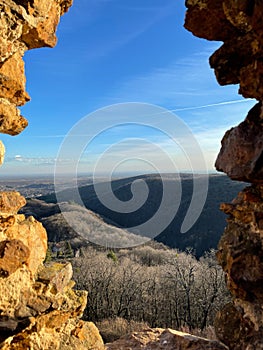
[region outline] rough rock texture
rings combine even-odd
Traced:
[[[5,147],[3,143],[2,142],[1,140],[0,143],[0,166],[2,165],[4,161],[5,151]]]
[[[253,344],[256,349],[263,349],[263,295],[262,291],[263,287],[263,186],[254,186],[245,188],[231,204],[222,204],[221,209],[227,214],[229,214],[228,224],[224,234],[219,244],[219,248],[218,259],[227,274],[227,282],[228,286],[235,298],[232,308],[228,307],[221,311],[217,318],[216,326],[218,335],[230,348],[241,349],[245,349],[248,344]],[[239,327],[229,327],[230,324],[238,326]],[[226,319],[226,323],[220,321]],[[231,328],[231,334],[229,334],[229,328]],[[227,318],[227,314],[232,315]]]
[[[227,350],[228,348],[224,345],[216,341],[209,340],[191,335],[190,334],[177,331],[170,329],[163,329],[158,328],[154,329],[147,329],[141,332],[135,332],[128,336],[123,337],[113,343],[105,345],[106,350],[143,350],[141,349],[150,350],[173,350],[178,349],[182,350],[186,349],[197,350]]]
[[[0,194],[0,316],[0,349],[74,349],[103,349],[103,343],[98,331],[94,325],[80,320],[86,305],[87,299],[86,291],[73,291],[72,270],[71,264],[52,263],[43,265],[47,247],[47,237],[45,229],[32,217],[27,218],[23,215],[18,215],[15,211],[25,204],[25,200],[18,192],[5,192]]]
[[[25,90],[25,84],[24,63],[22,58],[26,50],[46,46],[51,47],[55,46],[56,42],[55,32],[61,15],[65,13],[72,4],[72,0],[2,0],[0,6],[1,15],[0,16],[0,29],[1,33],[0,42],[0,132],[15,135],[21,132],[27,126],[27,122],[24,117],[20,116],[20,112],[16,107],[21,106],[29,100],[29,96]]]
[[[104,348],[102,340],[97,329],[94,324],[80,320],[86,305],[87,299],[86,291],[73,291],[74,283],[72,279],[72,268],[70,264],[61,264],[55,263],[43,265],[47,250],[47,234],[42,225],[31,216],[27,217],[17,214],[18,210],[26,204],[25,199],[17,192],[0,192],[0,349],[31,349],[35,350],[56,349],[100,350]],[[55,31],[61,15],[71,6],[72,0],[2,0],[0,7],[0,132],[12,135],[19,134],[27,125],[26,119],[20,115],[20,111],[16,107],[21,106],[28,101],[29,97],[25,90],[25,81],[23,55],[26,50],[46,46],[53,47],[56,43]],[[0,140],[0,164],[2,164],[5,151],[4,146]]]
[[[216,162],[216,169],[224,172],[233,179],[252,183],[252,186],[244,189],[231,204],[222,204],[221,209],[229,215],[227,227],[219,244],[218,258],[225,272],[229,289],[233,296],[233,303],[226,306],[216,317],[215,325],[218,337],[232,350],[258,350],[263,349],[263,132],[263,112],[262,108],[263,92],[263,28],[262,24],[263,2],[259,0],[189,0],[185,2],[188,8],[185,24],[186,28],[198,36],[210,40],[220,40],[224,43],[210,58],[210,65],[214,69],[219,85],[240,84],[239,93],[246,97],[256,98],[259,102],[250,110],[244,122],[226,132],[222,142],[222,147]]]
[[[220,85],[233,84],[240,84],[240,93],[245,97],[251,97],[262,101],[263,93],[263,67],[262,54],[263,44],[262,21],[263,10],[261,1],[249,0],[187,0],[186,5],[188,8],[185,21],[185,27],[199,37],[211,40],[224,41],[223,45],[211,56],[210,61],[211,67],[215,69],[216,76]]]
[[[248,115],[244,121],[236,127],[228,131],[225,135],[222,141],[222,146],[216,162],[216,166],[217,170],[225,172],[231,179],[254,183],[263,184],[263,137],[262,139],[263,131],[263,111],[261,101],[249,111]]]

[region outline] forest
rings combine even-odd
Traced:
[[[88,291],[88,303],[83,318],[95,322],[99,328],[107,323],[110,328],[114,326],[114,320],[124,320],[128,324],[145,324],[151,327],[157,327],[205,331],[208,327],[212,327],[215,315],[220,308],[231,300],[226,288],[224,274],[221,268],[217,263],[214,249],[207,253],[201,258],[197,260],[190,250],[183,252],[168,248],[161,244],[154,243],[154,246],[148,245],[141,246],[131,249],[121,249],[117,251],[107,250],[98,250],[91,247],[83,249],[79,257],[71,259],[72,261],[77,289],[83,289]],[[108,339],[106,334],[106,340],[113,340],[114,336]],[[122,335],[117,333],[116,338]],[[103,336],[103,328],[101,332]]]

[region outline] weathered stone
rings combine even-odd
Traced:
[[[1,296],[0,301],[0,305],[1,315],[15,318],[16,310],[20,308],[21,299],[25,293],[29,293],[32,283],[32,276],[24,264],[20,269],[18,269],[6,278],[0,278],[0,294]]]
[[[40,315],[50,309],[53,310],[59,310],[65,312],[69,312],[71,315],[71,317],[81,317],[83,313],[86,306],[87,300],[87,293],[84,291],[73,291],[71,282],[69,282],[68,287],[63,293],[57,293],[54,289],[52,284],[48,281],[42,282],[38,280],[33,282],[29,289],[24,291],[25,292],[21,295],[20,302],[15,311],[14,315],[19,318],[22,318]]]
[[[26,345],[30,346],[34,349],[98,349],[103,349],[103,343],[96,327],[92,324],[77,320],[82,316],[86,306],[87,298],[87,293],[83,291],[72,291],[73,285],[69,279],[71,267],[67,264],[59,268],[55,268],[47,267],[46,273],[43,272],[44,267],[40,267],[42,280],[34,280],[25,265],[6,278],[0,278],[0,294],[1,292],[5,295],[0,301],[0,305],[3,323],[0,318],[0,329],[4,330],[0,336],[0,349],[24,349]],[[60,277],[63,283],[68,282],[67,289],[65,285],[62,291],[57,291],[54,287],[54,281],[58,282]],[[52,276],[52,278],[43,278],[43,276]],[[63,264],[54,263],[55,266]]]
[[[38,273],[38,280],[47,282],[51,284],[55,290],[57,292],[58,292],[62,293],[70,281],[72,277],[73,273],[72,266],[70,263],[65,264],[57,263],[54,262],[47,265],[41,269]]]
[[[3,0],[0,6],[0,30],[1,32],[0,45],[0,132],[12,135],[16,135],[22,131],[28,125],[26,120],[15,107],[22,105],[30,99],[25,90],[25,85],[24,64],[22,58],[26,50],[45,46],[54,47],[57,41],[55,33],[61,15],[65,13],[72,4],[72,0],[50,0],[46,1],[40,0],[24,1]]]
[[[255,60],[251,61],[251,57],[258,55],[262,51],[263,47],[262,48],[263,43],[259,43],[257,36],[254,34],[249,33],[240,37],[236,37],[230,38],[211,56],[209,61],[211,67],[215,69],[216,77],[220,85],[235,84],[244,84],[249,76],[242,80],[240,77],[242,69],[246,69],[251,63],[255,64]]]
[[[222,146],[216,161],[216,166],[217,170],[225,172],[228,176],[234,180],[244,181],[258,183],[263,183],[263,119],[262,103],[260,102],[251,109],[245,121],[240,124],[236,127],[229,130],[225,135],[222,141]]]
[[[12,239],[14,240],[10,240],[2,241],[0,243],[0,277],[7,277],[14,272],[24,264],[27,260],[29,256],[29,249],[19,240]]]
[[[15,215],[11,215],[7,216],[6,215],[4,216],[0,216],[0,232],[5,232],[7,228],[13,226],[15,224],[16,220],[16,219]]]
[[[250,349],[249,345],[254,346],[251,349],[263,350],[262,337],[262,332],[255,332],[254,328],[254,324],[248,319],[246,317],[243,310],[239,307],[236,307],[232,304],[227,304],[217,315],[215,321],[215,327],[218,338],[224,342],[230,349],[241,350],[246,349]]]
[[[102,342],[97,330],[90,331],[96,326],[81,324],[78,320],[82,315],[86,306],[87,298],[87,293],[83,291],[73,291],[72,270],[71,264],[50,263],[45,268],[42,264],[44,260],[47,248],[47,236],[43,226],[32,217],[26,217],[15,213],[25,204],[25,200],[18,192],[0,192],[0,199],[0,279],[0,308],[1,312],[0,325],[1,332],[0,337],[1,344],[0,349],[23,349],[30,345],[33,349],[64,349],[61,344],[70,344],[69,349],[93,349],[92,345],[97,344],[97,350],[102,349]],[[74,335],[70,334],[74,331]]]
[[[80,321],[75,325],[74,323],[69,325],[74,327],[71,332],[71,337],[66,336],[62,336],[60,344],[60,350],[69,350],[73,349],[84,350],[104,350],[105,348],[102,339],[96,326],[91,322]]]
[[[232,293],[238,297],[248,301],[252,301],[257,300],[263,304],[263,292],[262,288],[263,280],[263,229],[262,225],[263,211],[263,186],[253,186],[247,188],[241,192],[231,205],[223,205],[222,208],[229,216],[228,223],[223,236],[220,241],[218,255],[219,260],[227,274],[228,283]]]
[[[3,0],[1,6],[0,30],[3,34],[0,43],[0,52],[2,61],[11,56],[17,52],[23,53],[24,50],[45,46],[49,46],[53,47],[56,43],[56,39],[55,32],[60,16],[66,12],[72,4],[72,0],[45,1],[37,0],[27,1],[23,0],[19,1]]]
[[[17,52],[3,63],[0,66],[0,98],[5,98],[15,105],[20,106],[26,103],[30,99],[28,95],[25,91],[25,83],[24,62],[19,52]]]
[[[22,32],[23,22],[21,19],[21,14],[19,14],[19,7],[13,2],[7,0],[1,1],[0,8],[1,15],[0,18],[0,29],[1,33],[0,42],[0,62],[4,62],[8,58],[12,56],[15,52],[20,52],[22,56],[27,46],[20,39]]]
[[[225,15],[228,21],[236,28],[242,32],[246,33],[252,30],[251,20],[251,16],[253,15],[254,10],[254,6],[253,1],[249,0],[239,0],[235,1],[229,0],[224,0],[223,3],[223,7]]]
[[[38,269],[39,265],[43,263],[46,255],[47,245],[47,235],[45,230],[40,222],[36,221],[33,217],[25,218],[24,215],[15,215],[16,221],[13,226],[8,227],[5,231],[4,234],[6,238],[11,240],[15,239],[19,239],[29,250],[29,255],[26,263],[33,276]]]
[[[87,300],[87,291],[73,291],[74,282],[72,280],[72,264],[49,263],[45,268],[42,264],[44,260],[47,248],[47,235],[41,224],[32,217],[26,217],[15,213],[25,204],[25,200],[18,192],[0,192],[0,199],[0,296],[0,332],[0,349],[24,349],[28,346],[34,349],[64,349],[62,344],[71,344],[71,349],[95,348],[102,349],[102,341],[95,326],[78,321],[85,309]]]
[[[104,350],[104,345],[96,327],[91,322],[75,321],[68,319],[69,315],[61,312],[54,311],[50,313],[32,321],[31,325],[15,336],[7,338],[0,346],[0,350],[20,350],[29,348],[36,350],[70,350],[74,349],[83,350]]]
[[[61,264],[55,263],[43,266],[47,250],[47,235],[44,227],[31,216],[17,215],[18,210],[27,203],[18,192],[0,192],[0,341],[0,349],[25,349],[44,350],[87,349],[100,350],[104,348],[102,340],[95,325],[79,320],[85,310],[87,299],[87,291],[73,291],[72,270],[71,264]],[[72,0],[3,0],[0,5],[0,112],[0,132],[15,135],[19,134],[27,125],[26,119],[21,116],[19,110],[15,107],[23,105],[29,98],[25,90],[24,64],[22,58],[25,50],[45,46],[53,47],[56,43],[55,31],[61,15],[66,12],[72,4]],[[0,164],[2,164],[5,151],[4,145],[0,141]]]
[[[10,104],[7,100],[1,99],[0,100],[0,133],[8,134],[13,136],[18,134],[24,130],[27,127],[28,123],[26,119],[22,116],[20,115],[20,111],[14,106],[16,105]]]
[[[23,28],[21,40],[27,45],[28,49],[38,48],[45,46],[54,47],[57,41],[55,33],[56,28],[59,22],[60,16],[62,12],[60,5],[63,4],[63,10],[72,4],[68,0],[67,3],[61,0],[57,2],[53,1],[49,1],[33,0],[35,1],[28,2],[25,6],[29,15],[30,20],[28,20],[24,23]]]
[[[16,214],[19,210],[21,208],[26,204],[26,201],[24,197],[20,195],[20,193],[13,191],[9,191],[11,192],[0,192],[0,213],[1,215],[6,214]]]
[[[3,143],[2,142],[1,140],[0,143],[0,165],[2,165],[4,161],[5,151],[5,147]]]
[[[249,98],[255,98],[262,101],[263,99],[263,62],[259,59],[253,61],[249,64],[244,67],[243,66],[240,70],[240,87],[239,91],[244,97]],[[262,43],[261,45],[261,50],[262,48]]]
[[[224,41],[228,38],[236,35],[237,31],[233,25],[228,21],[225,15],[223,7],[222,0],[186,0],[186,5],[188,9],[185,20],[184,27],[195,34],[196,36],[210,40]]]
[[[86,349],[91,350],[100,350],[104,349],[102,338],[94,324],[87,322],[76,320],[74,315],[69,311],[57,310],[53,310],[36,317],[30,317],[30,325],[25,326],[22,332],[11,335],[0,345],[0,349],[23,349],[30,345],[32,349],[46,350],[51,349],[66,349],[70,350],[75,349],[82,350]],[[9,324],[15,328],[15,318],[14,321]]]
[[[257,98],[260,102],[252,108],[244,122],[233,128],[226,133],[222,141],[222,147],[216,162],[216,170],[223,171],[232,179],[249,182],[254,185],[246,189],[230,204],[221,204],[221,209],[229,215],[227,227],[219,244],[218,259],[226,273],[228,287],[234,298],[233,304],[228,306],[218,314],[216,321],[217,336],[233,350],[263,349],[263,203],[263,112],[262,108],[263,92],[263,29],[262,25],[263,7],[263,2],[254,0],[187,0],[186,4],[188,8],[185,27],[196,35],[211,40],[223,40],[223,44],[210,58],[210,65],[214,69],[219,85],[240,84],[239,93],[246,97]]]
[[[12,318],[5,316],[0,316],[0,332],[4,332],[10,330],[8,331],[13,331],[17,328],[18,324],[18,321],[13,318]]]
[[[215,73],[220,85],[240,83],[240,88],[239,92],[245,97],[255,98],[259,100],[263,100],[263,71],[262,62],[263,40],[262,26],[261,21],[263,13],[262,4],[260,1],[244,0],[189,0],[185,2],[188,9],[185,22],[185,27],[197,36],[211,40],[223,41],[225,43],[211,56],[210,61],[211,67],[215,69]]]
[[[216,328],[218,337],[228,345],[230,349],[244,349],[251,343],[257,349],[261,349],[258,344],[262,345],[263,329],[263,248],[263,227],[262,223],[263,215],[263,186],[253,186],[245,189],[238,196],[231,204],[224,204],[220,208],[229,215],[227,226],[219,244],[218,259],[226,273],[228,286],[231,292],[236,298],[234,301],[235,306],[228,306],[218,314],[216,322]]]
[[[130,335],[123,337],[116,341],[110,344],[106,344],[105,347],[108,350],[126,350],[130,349],[135,350],[142,350],[140,349],[149,350],[173,350],[178,349],[182,350],[186,349],[199,350],[227,350],[228,348],[224,345],[219,342],[191,335],[191,334],[181,332],[169,329],[163,329],[157,328],[155,329],[147,329],[141,332],[135,332]]]

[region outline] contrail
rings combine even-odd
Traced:
[[[209,104],[198,106],[188,107],[172,109],[168,109],[162,112],[159,112],[155,114],[151,114],[154,116],[155,115],[163,114],[171,112],[185,111],[192,110],[201,109],[218,106],[236,104],[242,103],[246,103],[254,100],[252,99],[243,99],[241,100],[235,100],[219,102],[220,103]],[[33,135],[29,137],[36,138],[63,138],[67,136],[67,134],[63,134],[65,135]],[[88,136],[85,134],[80,134],[76,135],[71,135],[77,137]],[[146,116],[149,117],[149,115]]]
[[[249,101],[253,101],[253,99],[244,99],[242,100],[237,100],[227,101],[211,104],[210,104],[199,106],[192,107],[180,108],[169,110],[169,111],[173,112],[182,111],[191,110],[207,108],[217,106],[227,105],[241,103],[245,103]]]

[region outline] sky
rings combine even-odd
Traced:
[[[138,172],[172,172],[176,171],[215,172],[214,164],[224,132],[242,121],[256,101],[243,99],[238,93],[238,86],[221,87],[217,84],[213,70],[209,69],[208,58],[222,43],[203,40],[195,37],[183,27],[185,13],[184,0],[75,0],[71,9],[62,17],[57,31],[58,43],[54,49],[43,48],[26,52],[25,59],[27,81],[26,86],[32,100],[21,108],[21,113],[29,120],[29,125],[24,132],[17,136],[1,135],[6,148],[6,157],[0,175],[69,173]]]

